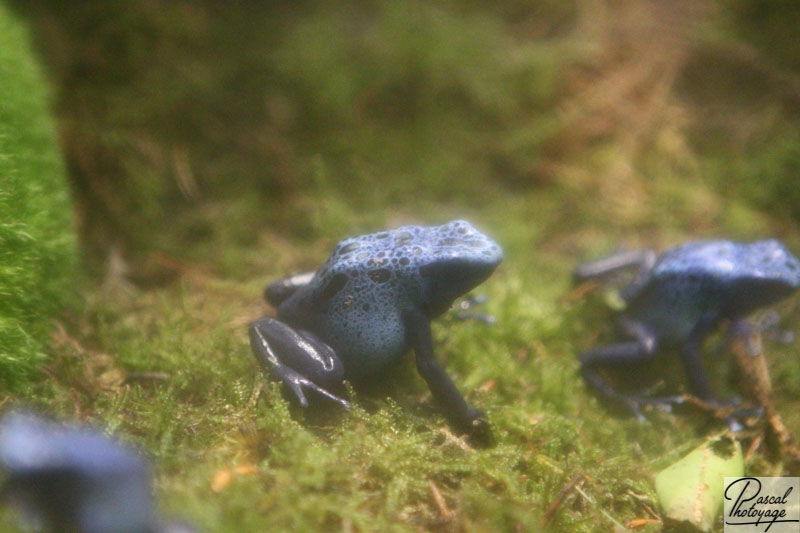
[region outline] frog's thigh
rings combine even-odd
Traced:
[[[296,329],[278,320],[270,318],[262,318],[252,324],[250,330],[251,345],[258,362],[279,378],[284,379],[285,366],[319,385],[330,386],[341,382],[344,374],[344,367],[332,348],[310,332]]]

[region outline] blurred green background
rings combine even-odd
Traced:
[[[651,531],[660,528],[650,479],[716,427],[702,417],[654,414],[654,423],[642,427],[596,401],[577,376],[576,353],[613,334],[610,317],[597,303],[569,300],[570,271],[577,262],[622,246],[666,247],[685,240],[714,236],[747,239],[776,236],[800,252],[800,34],[800,4],[789,0],[542,0],[530,3],[461,1],[290,2],[145,0],[98,3],[37,0],[8,0],[8,4],[28,25],[50,87],[85,274],[57,321],[33,315],[49,359],[30,387],[5,399],[43,404],[53,413],[90,420],[126,435],[152,453],[161,472],[157,485],[166,508],[216,531],[293,530],[370,531],[515,531],[550,525],[554,531],[611,530],[641,519]],[[318,266],[341,237],[406,223],[439,223],[455,217],[469,219],[504,245],[507,261],[485,287],[499,325],[487,330],[446,319],[436,332],[441,357],[466,395],[490,413],[499,441],[493,450],[464,450],[452,441],[423,386],[408,367],[375,390],[358,392],[357,413],[301,413],[285,401],[276,385],[264,386],[246,345],[246,323],[267,311],[259,302],[262,285],[285,274]],[[772,358],[777,401],[793,432],[800,428],[797,347],[776,347]],[[791,467],[761,448],[749,456],[748,472],[778,475]],[[217,492],[209,487],[216,475],[239,464],[256,464],[256,473],[238,477]],[[585,474],[584,497],[572,492],[556,513],[546,510],[575,473]],[[712,361],[721,388],[737,389],[726,357]],[[784,308],[790,326],[796,313],[791,302]],[[666,386],[681,387],[679,368]]]
[[[285,236],[337,238],[354,230],[351,215],[365,217],[359,226],[378,226],[388,218],[387,209],[421,215],[439,202],[475,207],[512,196],[557,195],[551,212],[530,226],[548,225],[554,215],[569,232],[588,225],[633,236],[669,225],[693,233],[719,233],[730,222],[738,233],[761,234],[765,229],[737,223],[737,210],[750,207],[769,212],[785,224],[799,213],[800,193],[795,185],[799,101],[795,23],[798,9],[793,2],[583,2],[544,1],[522,6],[501,2],[348,2],[334,6],[319,2],[117,2],[99,9],[96,5],[34,0],[14,4],[29,17],[56,94],[55,107],[76,200],[84,246],[101,263],[114,246],[127,258],[157,251],[183,256],[221,238],[252,244],[264,227]]]

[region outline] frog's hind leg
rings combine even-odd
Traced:
[[[644,420],[641,410],[641,406],[649,404],[670,404],[680,402],[680,397],[650,398],[623,394],[614,389],[608,381],[599,373],[599,369],[606,367],[627,367],[643,363],[654,358],[658,352],[658,345],[656,337],[649,329],[637,322],[629,320],[623,320],[622,325],[625,331],[636,339],[632,341],[612,344],[595,348],[585,352],[580,356],[581,372],[583,379],[603,397],[607,399],[625,404],[633,412],[637,419]]]
[[[252,349],[257,360],[264,369],[282,381],[295,395],[303,408],[309,404],[302,389],[311,389],[347,408],[351,408],[349,402],[334,395],[322,387],[332,387],[343,380],[344,367],[332,348],[309,332],[295,329],[278,320],[270,318],[262,318],[252,324],[249,331]]]
[[[316,273],[315,271],[312,271],[290,276],[273,283],[267,286],[264,291],[264,296],[265,300],[275,307],[279,306],[283,301],[287,299],[292,295],[300,288],[308,284]]]
[[[642,275],[650,271],[655,263],[657,256],[654,250],[644,249],[619,252],[607,257],[590,262],[579,264],[575,269],[573,275],[576,281],[582,281],[609,276],[628,269],[637,269],[640,275]]]

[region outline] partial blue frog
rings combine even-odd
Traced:
[[[25,519],[36,531],[90,533],[197,533],[194,528],[183,522],[165,523],[157,518],[153,498],[150,468],[146,460],[131,448],[113,440],[95,429],[71,427],[46,420],[29,412],[15,411],[5,415],[0,423],[0,469],[4,475],[4,483],[0,489],[0,499],[17,507]]]
[[[771,306],[795,292],[800,286],[800,261],[779,241],[771,239],[747,243],[718,240],[690,243],[667,250],[659,256],[647,249],[621,253],[578,266],[574,274],[577,280],[602,279],[625,270],[636,269],[635,279],[620,292],[626,306],[619,321],[622,329],[633,340],[590,349],[580,356],[582,376],[601,396],[627,405],[638,418],[642,419],[641,406],[648,404],[668,405],[682,402],[683,396],[655,398],[620,393],[599,373],[601,368],[624,368],[650,360],[666,349],[678,349],[691,392],[710,406],[728,406],[731,402],[722,402],[714,395],[701,360],[701,350],[705,340],[723,323],[729,323],[732,331],[753,331],[745,319],[755,311]],[[728,420],[733,430],[741,427],[733,417]]]
[[[265,291],[265,299],[277,309],[277,318],[261,318],[250,326],[250,338],[253,351],[261,366],[286,385],[304,408],[308,403],[304,391],[311,390],[345,407],[350,403],[328,391],[345,379],[358,382],[385,371],[409,349],[414,349],[418,370],[451,423],[461,431],[480,435],[488,430],[488,423],[482,411],[470,406],[435,358],[430,324],[432,320],[450,308],[454,301],[487,279],[501,262],[503,255],[499,245],[465,221],[457,220],[438,227],[408,226],[342,240],[319,270],[287,278],[270,285]]]

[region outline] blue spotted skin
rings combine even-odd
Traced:
[[[156,520],[150,484],[151,474],[147,462],[135,451],[94,430],[83,428],[74,428],[47,421],[27,412],[12,412],[4,417],[0,425],[0,467],[6,476],[1,497],[16,505],[32,520],[49,532],[101,533],[193,533],[193,528],[183,524],[162,525]]]
[[[438,227],[406,226],[391,230],[342,240],[311,281],[278,307],[278,317],[288,324],[313,331],[334,350],[344,364],[346,377],[356,380],[380,372],[401,357],[408,348],[407,338],[402,316],[404,310],[410,308],[423,310],[429,318],[433,318],[447,309],[455,299],[471,289],[491,273],[502,259],[502,251],[496,243],[464,221],[454,221]],[[438,268],[449,272],[439,275]]]
[[[415,351],[417,369],[454,426],[480,438],[488,435],[488,423],[478,409],[471,408],[434,357],[430,321],[448,309],[454,301],[486,279],[503,259],[499,245],[464,221],[459,220],[435,227],[408,226],[342,240],[317,273],[289,277],[271,285],[266,290],[266,299],[277,306],[277,319],[264,317],[250,326],[250,340],[254,355],[263,368],[286,385],[303,407],[309,405],[304,391],[311,390],[345,407],[351,404],[327,390],[338,385],[343,378],[358,381],[382,372],[410,349]]]
[[[751,312],[776,303],[800,288],[800,261],[779,241],[772,239],[742,244],[725,240],[703,241],[676,247],[665,252],[652,264],[653,254],[646,251],[625,253],[577,267],[577,278],[601,277],[619,270],[639,265],[640,271],[637,280],[622,292],[628,305],[620,321],[624,330],[634,340],[594,348],[581,354],[581,371],[584,379],[604,397],[626,403],[640,419],[639,405],[651,403],[677,403],[681,397],[650,399],[618,393],[597,371],[604,367],[626,367],[655,357],[663,346],[678,348],[693,394],[712,405],[724,405],[712,392],[700,358],[703,341],[724,321],[731,321],[736,331]],[[734,429],[741,427],[733,416],[728,423]]]
[[[715,240],[687,244],[668,250],[661,255],[639,290],[628,296],[628,306],[626,315],[644,324],[664,343],[678,344],[686,340],[703,315],[712,312],[727,320],[745,316],[760,308],[774,303],[794,292],[800,285],[800,262],[778,240],[766,240],[749,243],[739,243],[723,240]]]

